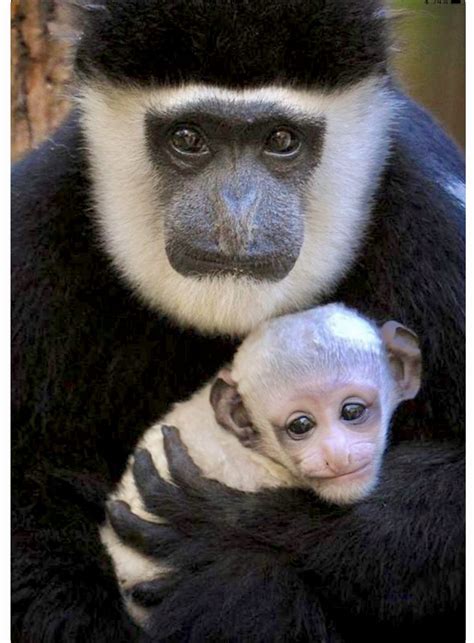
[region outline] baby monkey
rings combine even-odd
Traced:
[[[421,357],[417,336],[399,323],[392,321],[385,323],[380,330],[369,320],[341,305],[333,304],[297,314],[274,319],[264,324],[243,342],[230,368],[221,370],[211,388],[210,401],[218,424],[231,432],[246,446],[277,462],[290,472],[299,486],[309,487],[322,498],[338,504],[352,503],[366,495],[375,486],[380,468],[391,416],[401,401],[414,398],[420,387]]]
[[[141,493],[151,465],[169,480],[168,466],[163,440],[163,425],[179,426],[179,436],[203,475],[244,491],[255,491],[264,487],[296,486],[309,488],[326,501],[339,504],[353,503],[367,495],[377,483],[391,417],[398,404],[417,395],[420,384],[421,358],[417,336],[399,323],[390,320],[380,328],[358,313],[339,304],[331,304],[264,322],[247,337],[238,350],[231,366],[220,371],[215,379],[186,401],[178,404],[157,424],[146,431],[138,447],[149,452],[153,461],[143,452],[131,460],[117,489],[110,499],[125,501],[132,512],[149,520],[160,520],[144,511]],[[101,536],[113,560],[122,590],[162,574],[165,570],[123,543],[115,531],[124,521],[124,504],[112,503],[109,507],[110,522],[101,527]],[[131,601],[126,600],[131,616],[143,624],[147,619]]]

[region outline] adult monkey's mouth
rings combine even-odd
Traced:
[[[167,246],[166,251],[168,259],[174,270],[186,277],[221,276],[231,276],[235,278],[252,278],[258,281],[267,281],[274,282],[279,281],[288,275],[295,262],[294,260],[284,260],[270,256],[257,256],[250,258],[228,256],[215,252],[205,252],[197,250],[189,245],[180,243]]]

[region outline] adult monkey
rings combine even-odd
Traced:
[[[130,640],[134,632],[122,611],[112,571],[99,543],[96,524],[104,519],[103,499],[122,473],[128,455],[141,432],[175,401],[192,392],[230,358],[235,343],[223,335],[244,333],[263,318],[330,299],[342,301],[379,320],[399,318],[425,339],[426,370],[424,392],[408,414],[399,414],[394,430],[395,437],[463,437],[463,290],[462,163],[455,148],[426,114],[398,93],[389,77],[387,21],[382,2],[222,2],[146,0],[110,0],[83,6],[82,32],[76,52],[82,118],[74,116],[54,137],[15,168],[13,187],[13,339],[14,503],[13,624],[15,640]],[[331,528],[322,516],[320,529]]]

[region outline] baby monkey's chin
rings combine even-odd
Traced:
[[[374,488],[377,482],[377,476],[372,462],[357,471],[347,474],[335,477],[327,478],[314,478],[309,481],[309,487],[320,497],[329,502],[337,504],[351,504],[366,497]]]

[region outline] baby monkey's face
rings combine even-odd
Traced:
[[[376,483],[385,446],[389,412],[382,413],[382,402],[379,388],[375,383],[357,380],[336,384],[332,381],[325,384],[315,378],[293,387],[289,396],[287,390],[275,395],[268,407],[269,418],[276,440],[274,444],[274,457],[287,467],[308,486],[327,499],[337,502],[352,502],[366,495]]]
[[[337,304],[329,305],[270,321],[243,342],[235,357],[231,370],[225,368],[221,370],[211,388],[210,399],[218,424],[235,434],[243,444],[278,462],[289,470],[302,485],[310,488],[326,500],[340,504],[353,502],[367,495],[376,484],[381,465],[389,421],[394,410],[403,400],[414,399],[420,387],[421,357],[418,339],[414,333],[396,321],[388,321],[379,329],[353,311]]]

